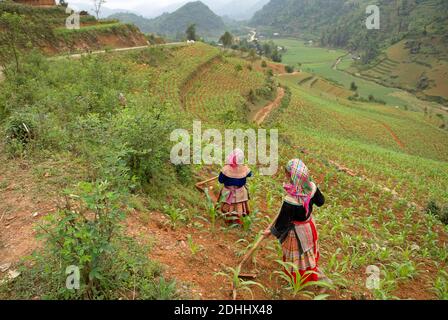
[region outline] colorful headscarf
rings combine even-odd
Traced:
[[[284,188],[287,193],[298,200],[298,203],[303,205],[308,215],[309,209],[309,204],[315,190],[315,186],[313,182],[311,177],[309,177],[309,171],[305,164],[301,160],[297,159],[291,159],[286,166],[286,170],[290,173],[291,183],[284,184]]]
[[[237,148],[236,148],[228,155],[227,159],[226,164],[230,165],[232,168],[236,168],[239,165],[244,163],[244,153],[241,149]]]

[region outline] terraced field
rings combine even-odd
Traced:
[[[179,48],[173,51],[168,61],[159,67],[154,68],[156,73],[151,80],[151,94],[159,98],[164,102],[171,102],[174,106],[178,104],[181,98],[181,89],[197,69],[203,64],[214,58],[219,54],[219,50],[213,47],[198,43],[194,45]]]
[[[188,84],[183,88],[184,92],[185,108],[202,119],[215,119],[229,112],[240,112],[246,102],[250,90],[256,91],[258,89],[262,88],[265,83],[266,75],[260,72],[252,70],[252,65],[240,59],[221,56],[195,74],[193,78],[190,79]]]
[[[436,50],[444,51],[439,47],[442,45],[440,39],[435,38],[422,44],[422,52],[411,54],[410,48],[406,48],[406,41],[402,41],[390,47],[385,53],[382,60],[378,64],[367,70],[360,73],[364,78],[382,83],[388,86],[399,87],[411,91],[417,91],[424,95],[446,98],[447,96],[446,78],[448,75],[448,66],[445,57],[431,53]],[[427,87],[419,87],[419,83],[422,77],[427,77],[429,81]]]
[[[414,101],[410,103],[408,98],[401,98],[408,93],[395,87],[399,86],[404,89],[411,90],[415,89],[417,83],[424,72],[430,79],[444,79],[448,75],[444,64],[440,61],[434,64],[432,68],[415,62],[409,63],[410,57],[402,42],[390,48],[384,58],[374,67],[361,73],[352,66],[353,60],[345,52],[310,46],[299,40],[289,39],[275,39],[276,43],[287,48],[287,52],[283,54],[283,62],[295,66],[303,72],[313,74],[330,81],[330,85],[322,86],[321,91],[330,94],[340,91],[332,85],[349,90],[352,82],[356,83],[359,96],[366,99],[371,95],[384,101],[391,106],[397,106],[420,112],[426,108],[434,109],[433,105],[424,101]],[[437,81],[427,89],[427,95],[436,95],[441,92],[446,92],[445,87],[446,81]],[[335,62],[341,57],[341,61],[335,69]],[[435,109],[440,110],[440,106],[435,106]]]

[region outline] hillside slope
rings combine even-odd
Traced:
[[[222,50],[202,43],[192,45],[151,47],[131,52],[108,52],[103,55],[88,55],[75,60],[69,58],[50,60],[34,55],[27,56],[22,74],[9,74],[0,85],[0,124],[3,137],[0,141],[0,190],[7,200],[0,202],[0,261],[10,262],[12,270],[20,269],[20,276],[0,285],[0,299],[170,299],[179,297],[195,299],[231,299],[232,271],[280,208],[284,196],[282,168],[289,159],[299,157],[303,159],[326,198],[326,205],[313,211],[320,237],[321,267],[335,284],[322,298],[342,299],[446,299],[448,285],[447,262],[448,228],[433,214],[426,214],[425,208],[432,199],[442,206],[448,205],[447,183],[448,179],[448,133],[431,124],[423,114],[376,104],[334,99],[299,86],[295,75],[272,77],[269,63],[263,67],[259,61],[247,59],[238,52]],[[170,150],[175,143],[169,138],[174,129],[184,128],[190,133],[193,121],[201,119],[203,128],[212,128],[222,132],[227,128],[279,129],[279,175],[259,176],[260,164],[251,166],[254,175],[248,182],[252,212],[240,229],[227,225],[204,195],[196,190],[195,184],[216,175],[221,167],[217,165],[173,165],[170,160]],[[319,295],[319,287],[293,293],[288,283],[275,272],[282,271],[278,240],[267,239],[244,271],[256,274],[256,279],[263,287],[253,286],[251,294],[241,286],[237,298],[274,299],[309,299]],[[286,93],[277,108],[267,115],[261,124],[252,123],[246,109],[252,100],[260,100],[278,81]],[[77,293],[66,289],[65,265],[91,266],[91,255],[97,265],[86,277],[97,290],[90,296],[82,294],[90,287],[83,284]],[[97,247],[97,230],[90,214],[95,210],[108,220],[118,212],[123,220],[113,222],[123,227],[126,237],[107,239]],[[366,269],[373,265],[380,268],[380,287],[372,290],[366,289]],[[220,186],[213,181],[210,191],[215,198]],[[36,233],[47,234],[47,241],[35,239]],[[118,253],[110,254],[111,246],[118,246]],[[86,200],[86,212],[79,205],[81,200]],[[92,185],[100,184],[100,195]],[[25,259],[35,249],[36,254]],[[126,96],[125,104],[119,97]]]
[[[19,31],[24,42],[17,44],[23,49],[28,49],[31,47],[38,48],[48,54],[52,54],[64,52],[71,52],[109,48],[113,48],[139,46],[147,44],[147,40],[143,34],[134,26],[119,23],[115,20],[102,20],[98,21],[92,16],[83,14],[80,18],[80,29],[67,29],[65,25],[68,16],[63,6],[47,7],[34,7],[8,2],[0,2],[0,14],[13,14],[21,16],[22,24]],[[1,32],[7,32],[8,25],[0,26]]]

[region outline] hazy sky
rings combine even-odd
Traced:
[[[171,4],[184,2],[180,0],[106,0],[105,6],[112,9],[126,9],[131,10],[136,7],[142,6],[149,7],[151,6],[156,7],[164,7]],[[74,6],[80,5],[84,6],[93,4],[91,0],[67,0],[68,3]],[[222,0],[212,0],[208,2],[222,2]]]

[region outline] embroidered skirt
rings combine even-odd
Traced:
[[[244,186],[240,188],[234,187],[224,187],[221,192],[219,198],[221,202],[221,212],[223,213],[225,221],[230,224],[241,224],[241,217],[249,214],[250,212],[248,201],[249,199],[248,189]]]
[[[318,240],[318,235],[313,218],[311,218],[306,222],[294,222],[294,228],[291,229],[282,243],[283,261],[292,263],[297,266],[301,278],[304,278],[304,283],[311,281],[317,281],[321,273],[318,268],[319,255]],[[284,271],[290,276],[296,278],[296,274],[295,269],[291,268]],[[309,271],[313,273],[304,274]]]

